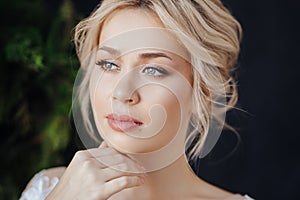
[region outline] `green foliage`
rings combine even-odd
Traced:
[[[26,29],[22,31],[18,31],[13,35],[11,39],[7,45],[5,50],[7,62],[13,62],[18,63],[24,66],[28,66],[30,68],[34,70],[38,70],[43,68],[44,66],[42,62],[43,58],[42,51],[42,39],[40,34],[37,29],[33,28],[26,28]]]
[[[79,64],[75,55],[74,49],[71,43],[71,32],[78,18],[71,0],[62,0],[58,8],[50,10],[43,0],[24,1],[12,0],[5,0],[0,2],[0,15],[2,19],[6,19],[1,28],[0,36],[0,131],[2,140],[0,150],[1,161],[0,199],[17,199],[28,181],[35,173],[42,169],[59,165],[64,165],[68,162],[66,153],[73,140],[73,132],[70,125],[70,112],[73,84]]]

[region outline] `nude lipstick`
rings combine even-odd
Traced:
[[[136,129],[143,125],[143,123],[127,115],[122,115],[110,114],[106,116],[109,126],[114,130],[118,132],[128,132]]]

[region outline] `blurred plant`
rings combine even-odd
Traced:
[[[18,199],[21,191],[32,175],[42,169],[58,165],[66,164],[66,153],[73,139],[73,133],[69,121],[73,83],[79,65],[71,41],[71,32],[78,18],[71,0],[63,0],[57,9],[41,0],[22,1],[14,0],[5,0],[0,2],[0,12],[1,19],[5,19],[0,32],[0,83],[0,124],[1,142],[0,151],[1,160],[0,199]]]

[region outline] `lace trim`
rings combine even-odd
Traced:
[[[60,180],[56,177],[52,177],[51,181],[49,177],[44,175],[43,172],[39,172],[39,173],[35,175],[32,179],[31,183],[31,187],[27,190],[23,192],[19,200],[45,200],[45,199],[53,189],[59,181]]]

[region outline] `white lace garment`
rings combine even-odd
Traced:
[[[23,192],[19,200],[42,200],[46,199],[46,198],[56,185],[59,181],[60,180],[56,177],[55,177],[50,180],[51,179],[47,176],[43,175],[43,173],[41,172],[39,172],[32,178],[31,187],[27,190]]]

